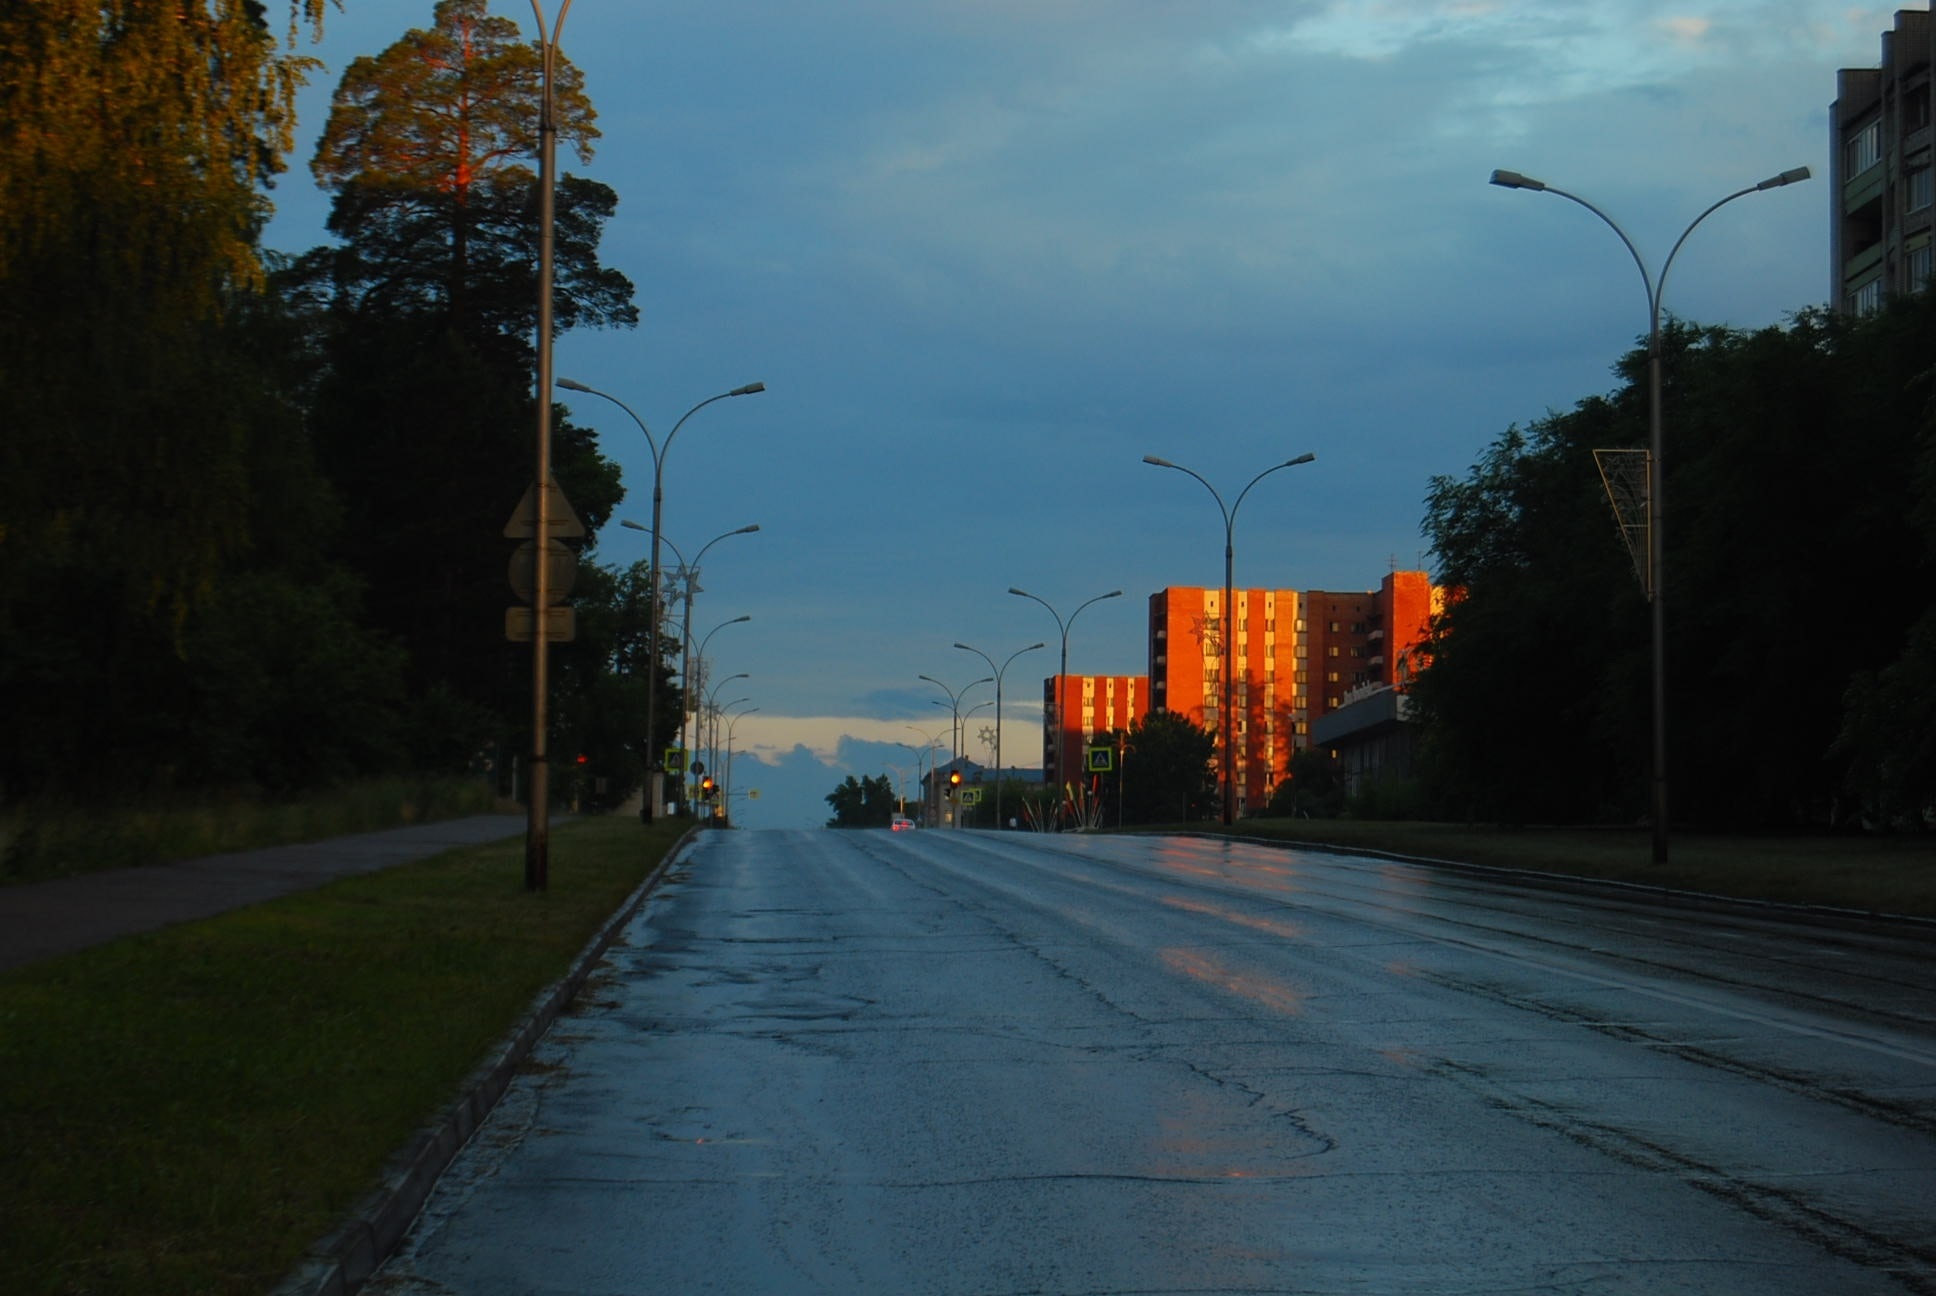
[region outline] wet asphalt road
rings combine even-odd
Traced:
[[[742,831],[704,835],[440,1186],[411,1240],[368,1290],[377,1293],[1481,1293],[1936,1293],[1936,974],[1930,931],[1798,920],[1761,910],[1682,908],[1648,896],[1520,889],[1486,877],[1213,841],[971,834]]]

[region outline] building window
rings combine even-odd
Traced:
[[[1926,85],[1905,93],[1902,106],[1903,118],[1902,130],[1905,135],[1921,129],[1930,124],[1930,87]]]
[[[1326,682],[1335,683],[1339,682],[1339,672],[1335,671],[1331,671],[1326,673]]]
[[[1294,632],[1300,634],[1305,632],[1307,628],[1306,621],[1302,618],[1297,618],[1294,622]]]
[[[1932,248],[1928,242],[1907,251],[1906,256],[1907,278],[1912,291],[1921,291],[1927,287],[1932,273]]]
[[[1859,315],[1872,314],[1880,308],[1882,297],[1882,284],[1880,278],[1876,276],[1853,290],[1849,295],[1850,310]]]
[[[1932,202],[1932,171],[1928,162],[1924,161],[1907,171],[1905,187],[1905,211],[1913,213],[1929,208]]]
[[[1880,119],[1870,122],[1858,129],[1848,142],[1848,169],[1851,177],[1880,162]]]
[[[1327,656],[1333,658],[1338,658],[1341,654],[1340,646],[1334,644],[1327,647]]]

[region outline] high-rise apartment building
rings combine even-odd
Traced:
[[[1045,680],[1044,741],[1044,775],[1050,786],[1060,789],[1086,773],[1085,749],[1091,735],[1129,729],[1149,712],[1150,687],[1148,676],[1109,676],[1057,675]]]
[[[1294,590],[1242,589],[1232,591],[1233,654],[1230,687],[1233,776],[1237,814],[1262,806],[1289,767],[1297,727],[1305,722],[1305,646],[1301,641],[1300,595]],[[1219,588],[1170,587],[1150,596],[1149,641],[1151,708],[1169,710],[1213,731],[1223,743],[1223,591]]]
[[[1880,66],[1838,71],[1836,100],[1831,109],[1831,300],[1837,310],[1860,314],[1876,310],[1885,298],[1926,288],[1932,273],[1932,213],[1936,211],[1936,193],[1933,189],[1931,71],[1936,36],[1928,10],[1896,12],[1894,31],[1882,33]]]
[[[1345,704],[1347,694],[1372,685],[1401,685],[1415,667],[1412,651],[1424,640],[1438,595],[1424,572],[1392,572],[1377,590],[1347,593],[1266,589],[1233,590],[1234,628],[1231,699],[1237,745],[1232,752],[1237,814],[1261,809],[1288,770],[1293,752],[1309,746],[1310,721]],[[1222,589],[1171,587],[1149,597],[1149,708],[1174,711],[1222,736]]]

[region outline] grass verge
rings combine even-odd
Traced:
[[[1936,918],[1936,838],[1921,836],[1778,835],[1748,836],[1681,834],[1670,839],[1667,863],[1653,863],[1649,829],[1505,829],[1454,824],[1337,819],[1245,819],[1233,828],[1234,835],[1276,841],[1380,851],[1419,857],[1615,881],[1743,899],[1832,907],[1866,912]],[[1192,825],[1190,831],[1223,832],[1219,825]]]
[[[38,880],[112,868],[143,866],[491,812],[501,809],[489,784],[475,778],[402,777],[366,781],[292,802],[272,802],[245,795],[207,798],[193,803],[165,802],[149,806],[101,808],[77,805],[22,805],[0,811],[0,883]]]
[[[8,1293],[258,1294],[274,1285],[373,1188],[390,1157],[456,1096],[460,1085],[679,838],[680,823],[617,817],[573,821],[552,831],[548,892],[523,890],[523,839],[460,851],[0,975],[0,1242],[0,1268]]]

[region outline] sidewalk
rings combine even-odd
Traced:
[[[0,972],[176,923],[208,917],[321,885],[335,879],[420,860],[454,848],[494,842],[521,835],[527,826],[524,815],[485,815],[341,837],[317,842],[212,856],[171,864],[123,869],[0,888]]]

